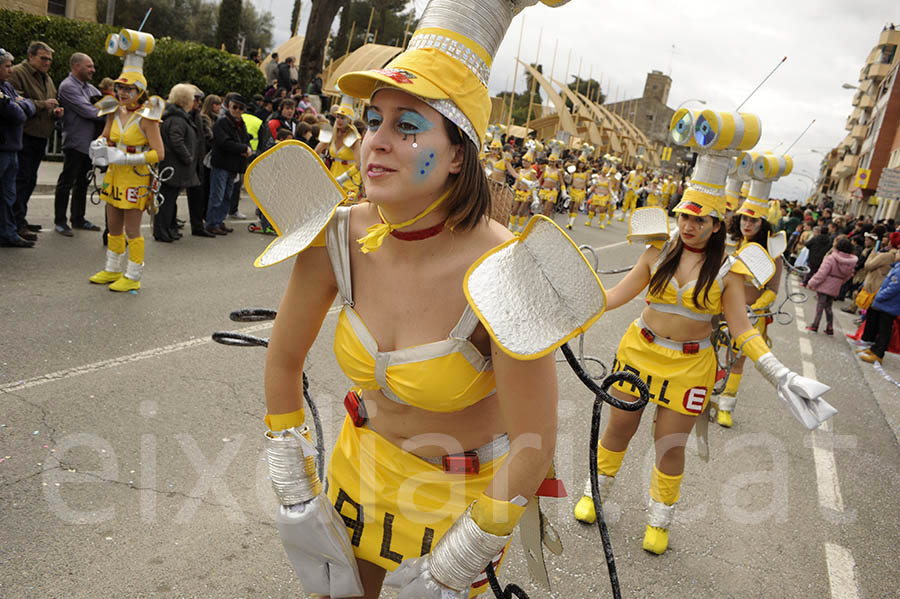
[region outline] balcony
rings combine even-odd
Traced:
[[[868,75],[869,79],[882,79],[891,71],[892,65],[887,63],[877,63],[869,66],[868,71]]]
[[[874,100],[870,95],[864,94],[859,98],[859,102],[855,105],[860,108],[865,109],[870,108],[874,106]]]
[[[850,135],[851,138],[859,140],[862,140],[866,138],[868,133],[868,125],[854,125],[851,130]]]
[[[831,176],[835,179],[842,179],[855,173],[859,162],[859,155],[852,155],[848,154],[836,165]]]
[[[896,29],[892,30],[886,29],[881,32],[878,43],[879,46],[890,45],[900,45],[900,29]]]

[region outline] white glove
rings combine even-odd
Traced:
[[[105,167],[109,165],[108,154],[107,156],[109,147],[105,138],[101,137],[92,141],[89,147],[89,156],[94,166],[101,167]]]
[[[815,380],[804,377],[790,370],[777,360],[777,358],[770,352],[759,357],[755,364],[758,371],[776,388],[779,399],[785,402],[794,417],[810,430],[815,429],[834,414],[838,411],[819,396],[830,390],[829,386]]]
[[[430,555],[420,557],[406,559],[392,572],[388,573],[384,580],[386,586],[400,589],[398,599],[466,599],[469,595],[469,589],[457,591],[448,588],[435,581],[430,569]]]
[[[276,525],[286,552],[306,594],[327,595],[333,597],[359,597],[364,593],[356,562],[344,522],[323,492],[310,501],[289,507],[279,506],[276,518]]]
[[[123,151],[117,147],[113,146],[107,146],[106,153],[107,159],[109,164],[123,165],[126,164],[126,160],[128,155]]]

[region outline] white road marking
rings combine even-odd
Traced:
[[[850,551],[836,544],[826,543],[825,549],[831,595],[835,599],[858,599],[858,585],[854,575],[855,562]]]
[[[799,337],[798,341],[800,348],[802,354],[809,356],[813,355],[812,354],[811,344],[808,338],[804,337]]]
[[[844,506],[837,474],[836,464],[831,446],[831,421],[826,421],[816,430],[811,433],[813,437],[813,454],[817,480],[819,504],[824,508],[838,512],[844,512]],[[802,364],[803,375],[812,379],[816,379],[815,366],[810,362],[803,359]],[[822,443],[816,442],[817,438],[822,439]]]
[[[212,342],[211,336],[192,339],[135,353],[62,370],[0,386],[0,394],[20,391],[44,384],[116,367],[121,365],[140,361],[161,356],[178,351],[208,344]],[[238,333],[248,334],[271,328],[272,322],[268,321],[233,330]],[[328,309],[328,314],[336,314],[342,306],[336,306]]]

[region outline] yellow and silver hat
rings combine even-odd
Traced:
[[[499,139],[493,139],[490,144],[490,148],[499,150],[502,149],[502,145]]]
[[[334,110],[335,115],[343,116],[353,120],[355,116],[354,99],[351,95],[344,94],[339,105]]]
[[[534,162],[534,154],[529,150],[522,156],[522,160],[525,161]]]
[[[124,63],[122,73],[114,82],[127,85],[133,85],[143,93],[147,92],[147,81],[143,74],[143,62],[145,57],[152,53],[155,48],[155,39],[152,34],[123,28],[119,33],[112,33],[107,36],[106,43],[106,50],[109,54],[124,58]]]
[[[770,220],[769,196],[773,182],[783,176],[787,176],[792,172],[793,164],[792,157],[784,155],[777,155],[770,153],[756,156],[753,162],[751,174],[752,178],[747,198],[736,213],[756,218]]]
[[[538,0],[431,0],[424,11],[407,49],[381,69],[348,73],[339,78],[338,85],[342,91],[355,97],[369,99],[378,88],[387,86],[418,96],[460,128],[477,147],[482,147],[491,109],[487,84],[493,59],[513,17],[523,8],[535,4]],[[561,6],[570,0],[540,0],[548,6]]]

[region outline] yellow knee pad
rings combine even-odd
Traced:
[[[139,264],[144,264],[145,244],[144,236],[133,238],[128,240],[129,254],[129,261]]]
[[[124,234],[116,235],[108,234],[108,246],[109,250],[117,254],[123,254],[126,250],[126,239]]]
[[[677,502],[680,496],[680,487],[683,477],[683,473],[678,475],[668,475],[661,472],[654,465],[651,477],[650,491],[650,495],[653,500],[668,505],[672,505]]]

